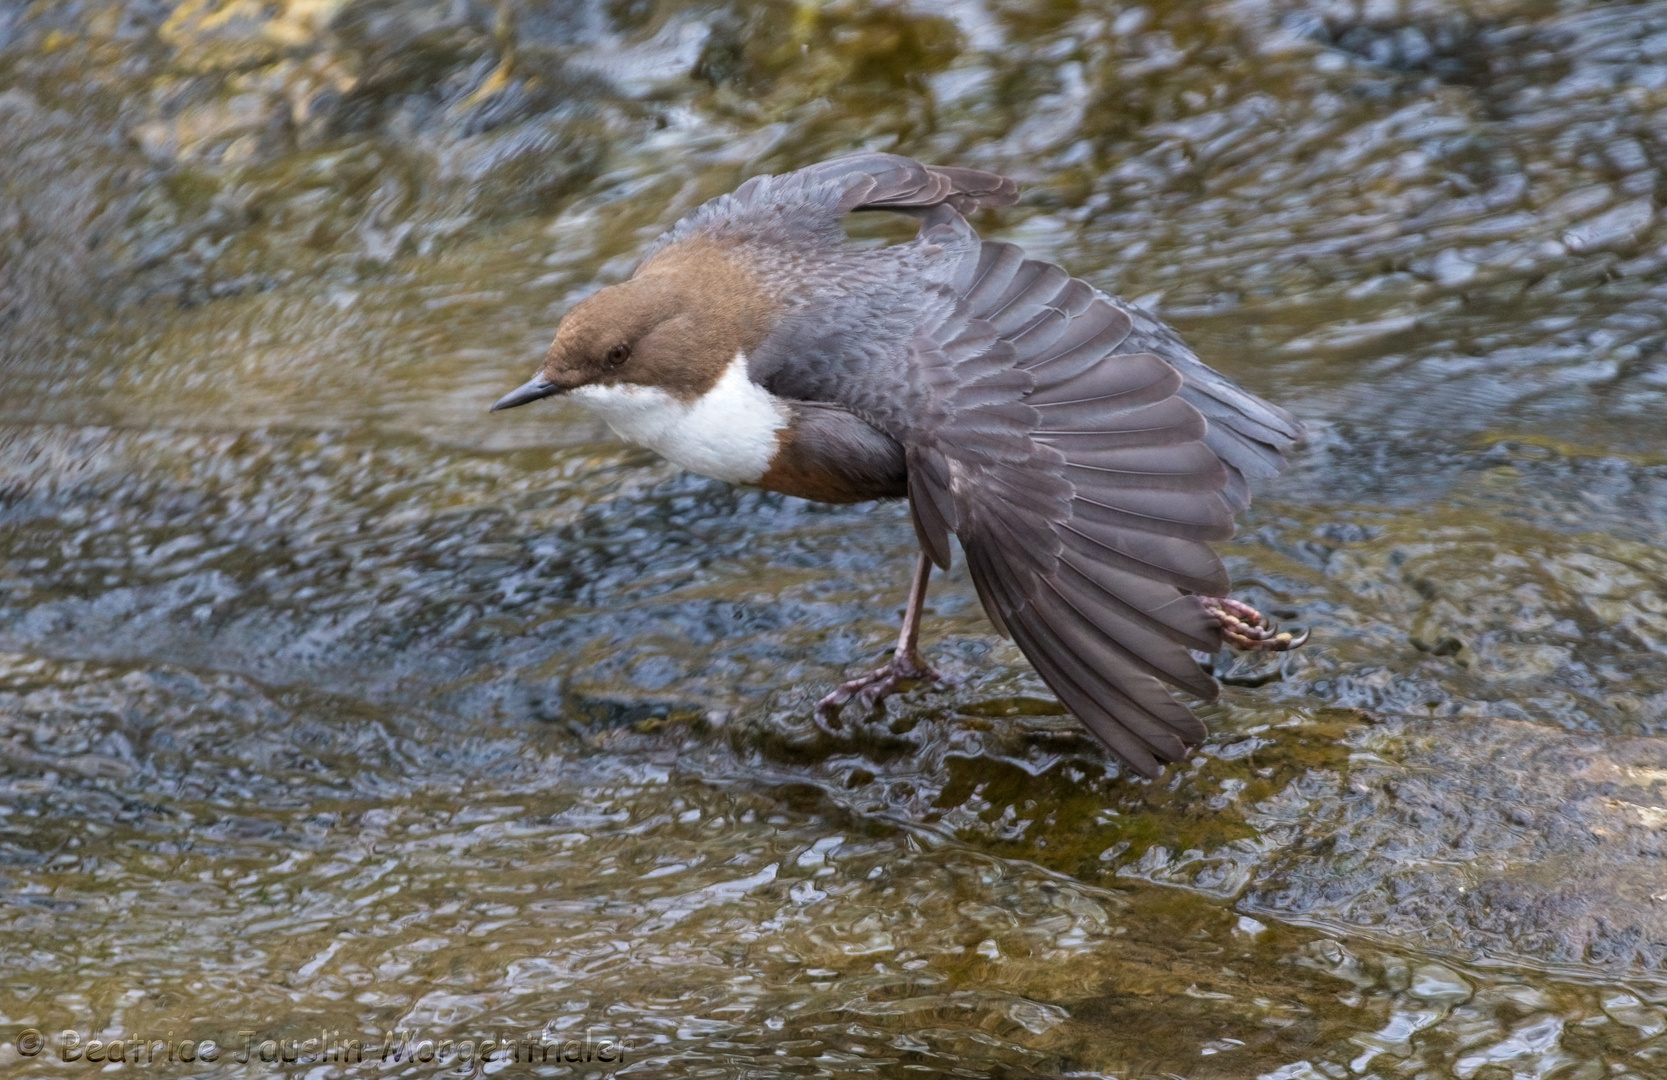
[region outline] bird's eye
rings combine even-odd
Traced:
[[[609,348],[604,356],[611,365],[619,365],[629,358],[631,351],[630,344],[620,343]]]

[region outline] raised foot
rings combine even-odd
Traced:
[[[1305,644],[1309,637],[1309,631],[1305,630],[1296,635],[1279,630],[1277,625],[1248,604],[1226,597],[1201,597],[1206,610],[1217,619],[1225,642],[1241,650],[1282,652],[1292,650]]]
[[[927,665],[916,655],[900,652],[887,664],[864,676],[843,683],[817,703],[815,714],[818,722],[825,728],[831,729],[838,726],[838,715],[841,708],[856,697],[864,709],[870,711],[881,701],[900,690],[904,683],[925,681],[942,682],[943,678],[939,672]]]

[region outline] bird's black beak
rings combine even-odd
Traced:
[[[556,384],[539,376],[535,377],[503,397],[492,406],[489,411],[494,412],[515,407],[560,393],[562,388]]]

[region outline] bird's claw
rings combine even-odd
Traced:
[[[1224,641],[1235,648],[1247,651],[1285,652],[1301,647],[1309,638],[1310,632],[1304,628],[1298,635],[1279,630],[1277,625],[1253,607],[1240,601],[1224,597],[1203,597],[1204,608],[1218,621]]]
[[[816,719],[824,729],[832,730],[838,727],[838,715],[842,707],[855,698],[863,709],[870,712],[883,700],[901,689],[904,683],[925,681],[940,682],[944,680],[939,672],[923,662],[918,656],[898,654],[887,664],[861,677],[843,683],[819,701],[815,710]]]

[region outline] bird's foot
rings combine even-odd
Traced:
[[[1295,649],[1305,644],[1309,637],[1309,630],[1304,630],[1297,635],[1279,630],[1277,625],[1248,604],[1226,597],[1201,597],[1206,610],[1217,619],[1225,642],[1241,650],[1283,652]]]
[[[816,719],[821,726],[830,730],[838,726],[838,714],[845,704],[856,698],[865,710],[870,711],[883,700],[902,689],[904,682],[943,682],[943,676],[913,652],[900,652],[888,663],[864,676],[845,682],[819,701],[815,710]]]

